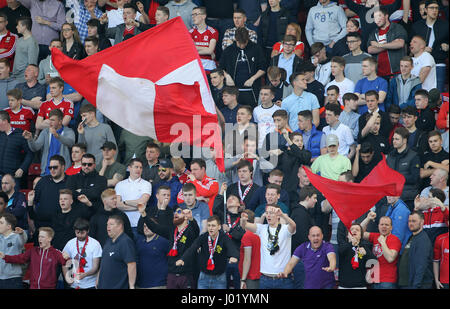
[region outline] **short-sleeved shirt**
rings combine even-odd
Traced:
[[[320,107],[317,97],[313,94],[304,90],[303,93],[299,96],[294,93],[285,98],[282,102],[281,108],[287,111],[289,116],[289,124],[290,128],[294,131],[298,129],[298,113],[305,110],[309,110],[311,111],[315,109],[319,109]]]
[[[345,60],[345,66],[344,73],[346,77],[354,82],[355,84],[360,80],[364,78],[362,71],[362,67],[361,62],[366,58],[371,56],[370,54],[366,53],[363,52],[362,54],[355,56],[351,53],[349,53],[343,56]]]
[[[268,238],[269,237],[268,230],[268,226],[271,235],[275,235],[276,231],[276,228],[269,227],[269,224],[257,224],[257,228],[256,233],[259,237],[261,241],[261,263],[260,272],[264,274],[276,275],[282,272],[290,259],[291,253],[291,239],[293,234],[290,233],[288,229],[288,225],[282,223],[278,236],[278,241],[279,249],[274,255],[270,255],[270,251],[268,247],[269,243]]]
[[[326,92],[329,87],[333,85],[337,86],[339,89],[339,93],[338,100],[339,102],[343,107],[344,103],[342,99],[343,95],[347,93],[352,93],[354,92],[355,84],[353,81],[347,78],[344,78],[344,80],[340,82],[338,82],[334,80],[328,83],[325,87],[325,91],[324,95],[327,96]]]
[[[57,104],[56,105],[52,98],[51,100],[44,102],[39,109],[38,116],[42,116],[44,120],[49,118],[49,114],[53,109],[57,109],[58,108],[63,112],[64,116],[69,116],[74,119],[74,105],[71,101],[64,99],[59,103]]]
[[[350,146],[354,144],[355,142],[352,132],[348,126],[342,123],[339,123],[338,126],[331,127],[329,125],[323,128],[323,133],[326,135],[333,134],[339,137],[339,146],[338,150],[339,154],[343,155],[344,156],[348,155],[350,148]]]
[[[258,124],[259,142],[259,148],[261,148],[263,144],[265,136],[269,133],[273,132],[275,129],[275,125],[272,117],[273,113],[281,108],[273,103],[272,107],[264,108],[261,104],[254,108],[253,113],[253,117],[254,121]]]
[[[196,203],[193,208],[189,209],[192,211],[192,216],[196,221],[200,231],[202,231],[203,225],[202,227],[202,222],[203,220],[207,220],[210,216],[209,205],[204,202],[200,201],[196,201]],[[178,206],[183,209],[188,209],[188,208],[185,203],[183,203]]]
[[[351,164],[350,160],[346,157],[339,154],[334,158],[331,158],[329,154],[325,154],[318,157],[313,163],[311,167],[313,172],[317,174],[319,171],[321,176],[333,180],[337,180],[340,174],[349,170],[351,170]]]
[[[439,281],[442,283],[449,284],[449,232],[438,236],[435,241],[434,248],[434,254],[433,259],[435,262],[439,262],[440,266],[439,273]]]
[[[92,269],[93,265],[93,259],[102,257],[102,248],[99,242],[95,238],[89,237],[86,239],[88,240],[87,244],[85,248],[85,254],[86,264],[84,267],[84,273],[88,272]],[[78,251],[77,248],[77,238],[73,238],[64,247],[63,251],[69,254],[70,258],[74,259],[79,261],[81,257],[79,253],[81,253],[85,244],[85,241],[78,241]],[[78,283],[71,284],[73,288],[79,287],[83,289],[95,287],[97,276],[95,273],[94,275],[88,276],[84,278]]]
[[[432,89],[437,87],[436,72],[436,66],[435,61],[432,55],[428,52],[424,52],[418,57],[412,57],[414,64],[413,68],[411,71],[411,75],[419,76],[421,69],[428,66],[432,69],[431,70],[422,84],[422,89],[429,91]]]
[[[369,233],[369,241],[373,244],[372,253],[377,257],[379,264],[379,278],[374,278],[376,283],[382,282],[386,282],[397,283],[397,264],[399,255],[402,245],[400,239],[396,236],[390,233],[386,239],[387,247],[391,250],[395,250],[398,254],[396,258],[393,262],[389,263],[383,255],[382,245],[377,240],[381,233]]]
[[[327,288],[333,285],[335,281],[333,272],[327,272],[322,269],[322,267],[328,267],[329,265],[328,255],[334,253],[334,249],[332,244],[323,241],[321,246],[316,250],[312,249],[310,242],[305,242],[295,249],[293,256],[299,258],[304,263],[305,273],[304,289],[318,289]]]
[[[209,47],[211,40],[216,40],[216,47],[219,40],[219,32],[214,28],[209,26],[202,32],[199,31],[195,25],[190,31],[189,31],[196,47]],[[216,63],[212,59],[211,55],[200,55],[201,60],[205,70],[212,70],[216,68]]]
[[[116,184],[115,189],[116,193],[121,196],[122,201],[139,199],[143,194],[147,194],[151,195],[152,191],[151,183],[141,178],[133,181],[131,178],[126,178],[128,179],[123,180]],[[140,217],[140,213],[136,210],[137,211],[124,211],[128,217],[130,221],[131,227],[137,227],[138,221]]]
[[[122,164],[116,161],[113,164],[108,166],[105,171],[104,175],[108,180],[113,178],[113,176],[117,173],[123,176],[124,179],[126,175],[126,167]],[[100,162],[97,166],[97,171],[100,171],[102,167],[102,162]]]
[[[241,240],[240,253],[239,266],[239,270],[242,279],[242,275],[244,258],[244,248],[252,248],[251,257],[251,263],[249,271],[246,278],[252,280],[258,280],[260,277],[260,267],[261,245],[261,241],[259,237],[255,234],[251,232],[247,231],[244,235]]]
[[[21,107],[18,112],[15,112],[9,107],[4,110],[7,111],[10,117],[10,123],[12,127],[17,128],[21,128],[19,129],[30,131],[32,121],[33,122],[34,122],[36,117],[34,112],[32,108],[25,106],[21,106]]]
[[[388,84],[386,80],[380,77],[375,78],[377,79],[372,80],[368,80],[367,77],[358,81],[355,86],[354,92],[360,94],[364,94],[368,91],[370,90],[374,90],[378,92],[383,91],[386,93],[388,92]],[[366,105],[362,106],[359,106],[358,112],[361,115],[368,111],[368,109]],[[384,112],[384,102],[383,104],[379,104],[380,109]]]
[[[98,289],[129,289],[128,272],[128,263],[136,262],[136,251],[134,243],[124,232],[113,242],[110,237],[106,242],[103,248],[98,285]]]

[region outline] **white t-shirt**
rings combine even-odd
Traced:
[[[352,132],[350,128],[346,125],[342,123],[341,122],[337,128],[331,128],[329,125],[323,128],[322,132],[326,135],[331,134],[335,134],[339,139],[339,146],[338,150],[339,154],[344,155],[342,156],[347,156],[349,152],[350,145],[354,144],[354,140]]]
[[[274,275],[283,272],[286,265],[289,261],[291,257],[291,240],[292,236],[295,232],[292,234],[289,232],[287,224],[283,224],[279,232],[278,237],[278,241],[279,249],[274,255],[270,255],[270,251],[268,248],[268,224],[257,224],[257,229],[256,234],[260,237],[261,243],[261,257],[260,272],[266,274]],[[276,229],[269,227],[271,235],[275,235]]]
[[[86,246],[85,252],[86,254],[85,259],[87,263],[84,267],[84,273],[88,272],[92,269],[93,263],[93,259],[102,257],[102,248],[99,242],[95,239],[91,237],[88,237],[88,242]],[[79,281],[79,283],[73,283],[72,286],[74,288],[78,287],[84,289],[95,287],[97,274],[93,274],[95,275],[88,276]],[[79,260],[78,251],[76,246],[77,242],[77,238],[73,238],[64,246],[63,252],[68,253],[71,258],[74,259]],[[81,253],[84,245],[86,241],[78,242],[79,252]]]
[[[258,105],[253,111],[253,117],[254,121],[258,124],[259,140],[259,148],[263,147],[264,140],[267,134],[273,132],[275,129],[275,125],[272,116],[274,112],[281,109],[280,107],[274,104],[271,108],[264,108],[262,105]]]
[[[422,84],[422,89],[429,91],[432,89],[437,87],[436,74],[436,66],[435,61],[433,57],[430,53],[426,52],[424,52],[418,57],[413,57],[414,66],[411,72],[412,75],[419,76],[420,72],[420,70],[424,67],[430,66],[432,68],[431,69],[428,75]]]
[[[323,95],[327,96],[327,91],[328,87],[332,85],[336,85],[339,89],[339,95],[338,100],[341,105],[345,105],[344,104],[342,100],[342,96],[346,93],[352,93],[354,92],[355,84],[353,81],[347,78],[343,78],[345,79],[341,82],[338,82],[334,80],[328,83],[325,88],[325,94]]]
[[[141,178],[134,181],[128,178],[123,180],[116,184],[115,188],[116,194],[121,196],[122,201],[131,200],[136,200],[142,197],[143,194],[147,194],[151,195],[152,191],[152,187],[151,183]],[[137,227],[138,221],[140,217],[140,214],[138,210],[134,211],[125,211],[125,214],[129,217],[131,227]]]

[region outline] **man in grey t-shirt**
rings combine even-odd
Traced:
[[[364,78],[362,71],[362,66],[361,64],[362,60],[368,57],[371,57],[371,55],[362,51],[361,48],[361,36],[356,32],[348,33],[346,38],[348,47],[351,52],[343,56],[346,64],[344,72],[345,76],[356,84],[360,79]]]

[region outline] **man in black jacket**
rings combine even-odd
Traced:
[[[235,36],[235,42],[224,50],[221,58],[220,59],[219,66],[231,76],[235,84],[239,89],[239,103],[245,105],[249,105],[253,107],[257,106],[260,85],[261,83],[260,78],[265,74],[266,66],[266,62],[261,47],[249,40],[249,34],[247,28],[237,28]]]
[[[412,234],[410,238],[404,247],[403,252],[398,262],[398,269],[399,273],[398,280],[398,284],[400,288],[415,289],[431,289],[433,280],[432,262],[433,252],[433,246],[427,234],[423,229],[424,217],[421,212],[414,211],[408,218],[408,226]]]
[[[26,140],[22,135],[23,131],[18,128],[13,128],[10,123],[10,117],[7,111],[0,111],[0,180],[4,174],[10,174],[17,178],[21,178],[28,170],[29,166],[32,162],[33,154],[29,148]]]
[[[101,193],[101,199],[104,207],[99,208],[94,216],[91,217],[90,222],[90,229],[89,233],[94,239],[98,240],[102,247],[103,247],[109,237],[107,231],[107,224],[109,216],[120,216],[124,223],[124,231],[131,239],[135,238],[131,228],[130,222],[127,215],[122,211],[117,208],[117,195],[114,189],[108,188]]]
[[[419,20],[413,24],[411,29],[410,38],[416,35],[420,35],[426,42],[426,46],[425,51],[429,52],[434,58],[436,65],[436,70],[437,88],[442,92],[444,92],[446,73],[446,66],[445,62],[448,57],[449,45],[449,31],[448,33],[449,24],[448,20],[438,18],[439,14],[439,2],[436,0],[428,0],[425,4],[426,18]],[[430,41],[433,36],[434,41]]]
[[[292,204],[290,217],[296,224],[296,233],[292,237],[291,247],[292,254],[297,247],[308,240],[309,229],[316,224],[310,212],[315,206],[317,202],[317,190],[311,186],[307,186],[300,190],[299,199],[301,201],[297,204]],[[302,261],[299,261],[293,270],[294,276],[294,284],[296,289],[302,289],[304,281],[304,266]]]
[[[30,191],[28,195],[28,211],[30,219],[34,221],[34,230],[32,225],[29,229],[33,232],[41,227],[51,226],[53,216],[57,214],[60,211],[59,206],[59,190],[66,188],[67,177],[64,173],[65,167],[65,161],[63,157],[59,155],[55,155],[50,158],[49,164],[50,174],[41,178],[37,183],[34,190]],[[34,242],[37,246],[38,235],[34,233]]]
[[[79,174],[73,175],[68,178],[67,185],[68,189],[72,190],[74,196],[74,200],[77,200],[77,203],[82,203],[79,199],[79,195],[85,195],[92,205],[95,211],[100,208],[101,203],[100,196],[103,191],[107,188],[107,180],[105,176],[100,176],[96,170],[95,157],[91,154],[83,154],[81,162],[82,168]]]
[[[387,155],[386,161],[389,167],[402,174],[405,178],[405,182],[402,194],[400,198],[407,204],[411,211],[414,207],[414,199],[419,192],[420,168],[420,159],[416,152],[410,149],[407,144],[409,133],[407,129],[403,127],[399,127],[394,132],[392,141],[394,149]]]

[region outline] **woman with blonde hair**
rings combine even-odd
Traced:
[[[80,37],[78,31],[76,27],[73,23],[63,23],[61,30],[61,34],[60,36],[62,44],[63,49],[63,53],[73,59],[80,60],[86,57],[84,48],[81,42]]]
[[[298,57],[303,59],[304,51],[304,43],[300,41],[302,33],[302,31],[300,27],[297,23],[290,23],[286,28],[286,29],[285,35],[292,35],[296,37],[297,41],[296,45],[294,49],[294,52]],[[274,44],[271,55],[272,58],[282,53],[283,51],[283,46],[282,42],[278,42]]]

